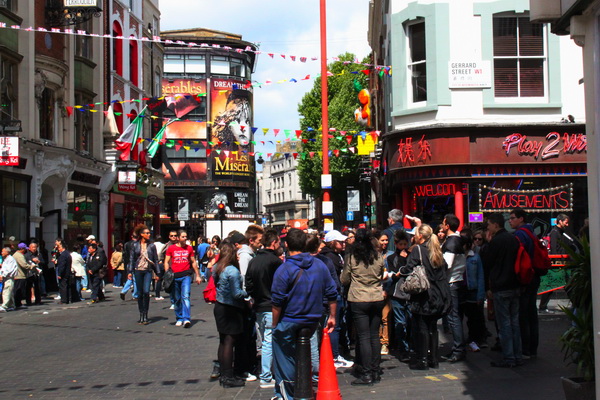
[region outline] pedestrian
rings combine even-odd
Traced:
[[[574,239],[567,230],[569,226],[570,222],[569,216],[563,213],[559,213],[556,218],[556,225],[550,230],[550,245],[549,254],[558,255],[564,255],[568,254],[567,249],[576,251],[577,247]],[[538,308],[540,313],[550,314],[554,312],[547,308],[549,303],[555,291],[548,291],[540,296],[540,302]]]
[[[381,322],[379,333],[381,345],[381,355],[389,355],[390,335],[390,330],[392,314],[391,297],[389,294],[390,286],[390,282],[386,282],[390,279],[386,279],[383,285],[384,293],[384,306],[382,311]],[[387,234],[382,232],[375,232],[374,237],[378,243],[378,247],[377,249],[385,261],[388,254],[388,245],[390,241],[393,241],[393,238],[388,238]],[[389,253],[394,253],[390,251]]]
[[[201,279],[197,263],[194,255],[194,251],[193,247],[187,244],[188,236],[186,230],[178,230],[177,235],[178,242],[172,245],[167,249],[164,263],[165,267],[165,272],[172,268],[175,278],[173,284],[174,286],[171,292],[171,296],[174,297],[176,321],[175,325],[190,329],[191,325],[190,309],[191,307],[190,298],[190,292],[192,277],[193,275],[197,284],[201,284]]]
[[[128,259],[130,263],[127,265],[128,279],[133,279],[134,274],[138,287],[138,308],[140,315],[138,323],[146,325],[149,323],[148,315],[150,298],[150,286],[153,275],[153,270],[157,275],[160,273],[158,263],[158,256],[156,248],[150,239],[151,232],[146,225],[140,224],[135,228],[135,232],[139,240],[133,243]]]
[[[387,221],[390,226],[383,231],[388,238],[392,238],[396,230],[405,230],[405,229],[402,223],[403,222],[404,214],[400,209],[393,209],[389,211]],[[387,250],[391,252],[395,251],[395,246],[392,241],[389,241]]]
[[[161,272],[156,276],[155,287],[155,300],[159,301],[165,299],[161,295],[162,285],[164,273],[164,253],[166,250],[166,244],[164,243],[161,235],[156,235],[154,239],[154,244],[157,252],[158,258],[158,270]]]
[[[274,387],[274,381],[272,377],[272,325],[271,288],[275,272],[282,263],[282,260],[276,255],[276,251],[280,248],[280,239],[278,233],[273,229],[265,230],[262,240],[263,248],[258,250],[257,255],[251,260],[246,273],[245,280],[246,291],[253,301],[253,308],[256,314],[256,319],[260,335],[262,339],[261,354],[261,361],[260,384],[260,388],[270,388]]]
[[[58,254],[57,258],[56,267],[57,278],[59,282],[59,288],[60,304],[69,304],[71,301],[71,291],[70,289],[72,277],[72,261],[71,254],[67,251],[65,243],[62,239],[57,239],[55,243]]]
[[[31,241],[29,245],[28,250],[25,254],[25,260],[32,266],[28,271],[28,275],[26,279],[26,291],[27,295],[26,302],[29,307],[32,303],[32,297],[33,295],[35,305],[42,305],[41,292],[41,275],[42,271],[41,266],[44,260],[41,254],[38,250],[38,245],[37,241]]]
[[[416,266],[421,265],[425,268],[430,287],[427,291],[410,295],[409,308],[412,315],[412,323],[415,351],[415,359],[410,361],[409,368],[415,370],[426,370],[439,367],[438,352],[439,339],[437,325],[438,320],[449,312],[451,307],[451,300],[450,289],[447,276],[447,264],[445,260],[437,237],[430,226],[426,224],[422,224],[415,229],[415,235],[413,239],[415,244],[407,260],[407,265],[400,270],[403,275],[408,276]]]
[[[341,283],[345,286],[349,286],[348,297],[349,306],[357,333],[357,350],[360,354],[357,371],[360,376],[350,384],[355,385],[371,385],[375,382],[380,381],[381,344],[379,334],[382,313],[385,303],[382,286],[384,267],[384,259],[379,249],[375,247],[373,234],[363,228],[356,230],[355,241],[351,251],[346,255],[344,270],[341,275]]]
[[[403,362],[408,362],[410,358],[411,343],[410,326],[411,314],[409,308],[409,304],[410,296],[401,289],[405,279],[400,270],[406,265],[409,253],[410,236],[404,231],[398,229],[394,234],[394,242],[396,247],[396,251],[387,257],[384,264],[384,278],[386,283],[389,283],[385,286],[388,297],[391,301],[393,320],[393,328],[395,343],[395,348],[400,352],[400,360]]]
[[[197,242],[198,243],[197,247],[198,261],[201,274],[203,281],[208,281],[207,272],[207,268],[210,257],[209,251],[210,245],[206,239],[203,235],[199,235]]]
[[[113,288],[122,288],[122,283],[123,275],[125,268],[123,260],[123,243],[120,241],[118,241],[111,256],[110,264],[114,274],[113,279]]]
[[[92,291],[91,296],[91,304],[106,300],[102,288],[102,279],[104,278],[105,270],[107,263],[106,257],[104,253],[100,251],[98,246],[95,242],[88,244],[88,255],[86,265],[87,272],[90,278]]]
[[[450,313],[448,315],[448,320],[453,339],[452,349],[450,353],[440,358],[445,361],[452,363],[463,361],[466,357],[466,346],[463,329],[463,312],[462,307],[466,294],[466,285],[464,281],[464,277],[466,265],[466,256],[463,244],[458,229],[460,225],[460,221],[456,215],[452,214],[446,214],[442,223],[442,231],[446,234],[446,239],[442,247],[443,256],[447,264],[452,306]]]
[[[2,303],[0,307],[0,312],[13,311],[15,308],[13,293],[14,283],[14,279],[17,273],[18,267],[15,260],[11,254],[12,250],[9,246],[3,247],[1,252],[2,258],[2,263],[0,271],[0,280],[2,283]]]
[[[222,244],[219,259],[214,268],[213,278],[216,284],[217,300],[214,310],[214,314],[219,338],[218,360],[220,367],[220,383],[224,388],[245,386],[245,379],[234,376],[234,353],[235,355],[236,369],[244,369],[239,366],[246,361],[238,356],[242,353],[236,348],[244,331],[244,310],[248,307],[244,299],[248,296],[242,286],[242,279],[237,258],[237,252],[234,246],[230,244]]]
[[[71,252],[72,266],[72,271],[75,282],[74,281],[75,290],[75,294],[74,298],[81,300],[83,300],[82,294],[83,284],[83,279],[87,273],[84,260],[80,253],[81,249],[80,244],[73,245],[73,251]]]
[[[22,304],[23,301],[27,301],[27,283],[26,279],[29,274],[30,269],[34,268],[34,266],[28,263],[25,258],[25,254],[28,250],[28,246],[22,242],[18,244],[17,249],[13,256],[18,266],[18,270],[14,280],[14,288],[13,290],[16,309],[23,308],[27,308],[27,306]]]
[[[487,221],[487,229],[491,238],[483,257],[483,262],[485,277],[486,289],[490,291],[493,298],[496,321],[499,329],[499,336],[503,358],[499,361],[492,361],[491,366],[496,367],[512,368],[523,364],[519,317],[519,305],[520,285],[515,270],[515,263],[519,246],[518,240],[504,229],[505,220],[502,214],[496,213],[489,215]]]
[[[335,318],[337,303],[337,293],[335,284],[325,264],[304,251],[307,239],[307,234],[298,229],[292,228],[286,233],[286,241],[288,252],[286,260],[275,272],[272,288],[273,340],[273,372],[275,379],[275,398],[282,399],[284,395],[294,398],[294,382],[296,378],[296,341],[300,334],[308,340],[316,330],[323,313],[323,298],[328,299],[330,310],[330,316],[327,321],[326,329],[329,334],[335,328]]]

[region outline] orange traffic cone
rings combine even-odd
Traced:
[[[339,388],[333,357],[329,335],[325,329],[323,336],[320,354],[319,379],[318,388],[316,398],[318,400],[336,400],[343,399]]]

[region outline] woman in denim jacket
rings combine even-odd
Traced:
[[[479,351],[480,347],[485,346],[486,334],[485,318],[483,311],[483,305],[485,298],[485,284],[482,260],[479,255],[474,250],[474,243],[472,230],[465,228],[460,232],[467,258],[464,281],[467,283],[467,290],[463,307],[464,313],[467,318],[467,323],[469,334],[468,341],[470,350],[475,351]]]
[[[242,276],[239,269],[235,247],[229,243],[224,243],[220,249],[219,259],[213,271],[217,294],[216,296],[217,302],[214,309],[214,314],[220,341],[218,351],[218,357],[221,371],[220,384],[224,387],[235,387],[244,386],[245,381],[234,377],[233,368],[234,348],[243,330],[244,309],[247,305],[244,299],[248,296],[242,285]],[[236,364],[241,364],[245,360],[236,360]]]

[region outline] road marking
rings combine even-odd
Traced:
[[[441,381],[439,378],[432,376],[426,376],[425,378],[429,380],[438,382]]]
[[[451,380],[458,380],[459,378],[451,374],[444,374],[443,376],[448,379]]]

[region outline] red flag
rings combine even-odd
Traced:
[[[73,114],[74,107],[70,106],[66,106],[66,111],[69,117]]]

